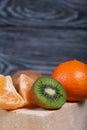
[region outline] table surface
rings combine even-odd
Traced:
[[[55,67],[62,62],[69,60],[76,59],[80,60],[86,63],[87,63],[87,0],[33,0],[0,0],[0,73],[6,75],[10,74],[12,75],[17,71],[19,70],[30,69],[38,71],[43,74],[50,75]]]

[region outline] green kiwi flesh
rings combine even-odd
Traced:
[[[48,109],[57,109],[61,107],[62,107],[62,106],[66,101],[66,92],[61,84],[61,83],[50,77],[46,76],[47,77],[41,77],[37,79],[33,86],[31,90],[31,94],[32,100],[33,100],[35,104],[41,107]]]

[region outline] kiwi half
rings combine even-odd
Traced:
[[[37,79],[33,86],[31,90],[31,97],[34,103],[39,106],[47,109],[57,109],[61,107],[62,107],[62,106],[66,101],[66,92],[61,84],[61,83],[50,77],[46,76],[47,77],[41,77]]]

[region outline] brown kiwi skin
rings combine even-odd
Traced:
[[[25,74],[31,78],[33,82],[34,83],[39,77],[43,77],[41,76],[43,75],[38,72],[34,70],[22,70],[17,72],[12,76],[12,80],[15,87],[18,92],[18,80],[21,74]]]

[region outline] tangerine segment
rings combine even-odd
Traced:
[[[3,109],[10,110],[19,108],[25,106],[26,103],[23,99],[17,92],[13,85],[12,80],[10,76],[5,76],[7,77],[3,76],[0,75],[0,107]]]
[[[24,74],[30,77],[33,81],[33,83],[40,77],[42,76],[40,73],[34,70],[23,70],[16,72],[12,77],[13,83],[17,91],[18,91],[18,80],[21,74]]]
[[[6,85],[6,80],[4,76],[2,75],[0,75],[0,94],[2,94],[2,87]]]
[[[52,73],[52,77],[60,82],[61,82],[61,83],[64,87],[67,93],[67,100],[72,101],[79,101],[84,99],[87,98],[87,65],[84,63],[80,61],[76,60],[69,60],[71,61],[67,61],[62,63],[56,67]]]
[[[19,92],[20,94],[27,103],[27,104],[31,104],[32,102],[30,92],[31,88],[33,84],[33,80],[28,76],[24,74],[21,74],[19,78],[18,87],[19,88]]]

